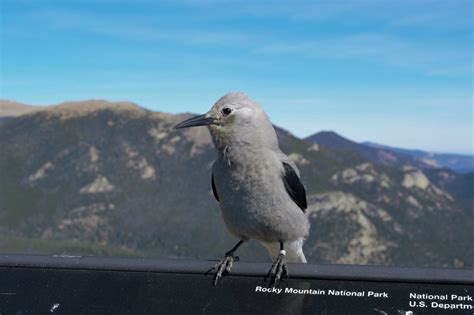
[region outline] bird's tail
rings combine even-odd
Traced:
[[[286,252],[286,256],[287,262],[306,263],[307,261],[303,251],[302,246],[304,241],[302,238],[295,241],[289,242],[285,242],[284,247]],[[273,243],[261,242],[261,243],[268,251],[273,261],[278,257],[280,250],[280,246],[278,242]]]

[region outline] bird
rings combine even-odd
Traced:
[[[240,241],[209,271],[215,270],[213,284],[216,285],[219,279],[230,272],[234,262],[239,260],[235,253],[240,246],[250,240],[257,240],[268,250],[273,262],[265,278],[270,278],[270,286],[274,287],[277,282],[289,277],[287,262],[307,263],[303,250],[303,244],[309,233],[310,226],[306,211],[307,207],[306,192],[297,167],[293,161],[281,151],[275,130],[268,116],[260,105],[241,92],[232,92],[220,97],[207,113],[190,118],[175,125],[173,129],[207,126],[218,155],[212,166],[211,185],[214,197],[218,201],[223,219],[228,231]]]

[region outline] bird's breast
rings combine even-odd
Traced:
[[[291,230],[298,231],[298,225],[305,225],[307,220],[303,213],[291,199],[285,189],[282,179],[282,165],[277,155],[266,152],[252,153],[246,152],[235,158],[229,162],[223,158],[216,161],[213,168],[213,172],[223,218],[229,230],[237,236],[264,240],[277,240],[282,237],[287,238],[301,237],[301,235],[291,235]]]
[[[275,189],[275,185],[280,184],[282,171],[281,163],[275,155],[270,152],[253,152],[250,150],[243,152],[236,152],[230,148],[226,148],[223,152],[221,158],[217,160],[214,169],[214,175],[221,184],[218,184],[218,191],[220,186],[226,196],[240,199],[263,193],[271,193]]]

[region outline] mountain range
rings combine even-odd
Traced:
[[[224,228],[217,203],[211,195],[210,170],[215,154],[208,131],[204,128],[180,131],[173,130],[171,126],[193,114],[174,115],[146,110],[133,103],[91,100],[25,110],[13,115],[3,115],[0,125],[0,220],[0,252],[33,252],[63,254],[98,254],[127,256],[214,259],[219,258],[235,243]],[[304,250],[310,262],[331,263],[468,267],[473,264],[472,233],[472,173],[461,174],[446,168],[428,167],[418,160],[394,155],[395,159],[367,150],[365,154],[356,147],[337,146],[320,135],[311,139],[299,139],[286,130],[276,127],[281,148],[300,167],[308,198],[308,213],[312,227]],[[238,250],[242,260],[269,261],[266,252],[254,241]],[[6,102],[1,101],[0,109],[7,108]],[[386,150],[365,145],[372,150]]]

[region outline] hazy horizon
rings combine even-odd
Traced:
[[[469,1],[446,1],[426,0],[414,2],[378,1],[374,0],[337,2],[300,0],[295,3],[280,2],[275,0],[245,1],[184,0],[180,1],[120,0],[115,1],[79,0],[61,2],[50,0],[6,0],[1,2],[0,97],[28,104],[53,104],[68,100],[98,99],[115,100],[129,100],[149,109],[173,113],[187,112],[202,113],[208,110],[220,96],[230,91],[243,91],[263,106],[275,124],[289,130],[299,137],[305,137],[319,130],[332,130],[357,142],[369,141],[392,146],[433,152],[473,154],[472,109],[473,3]]]

